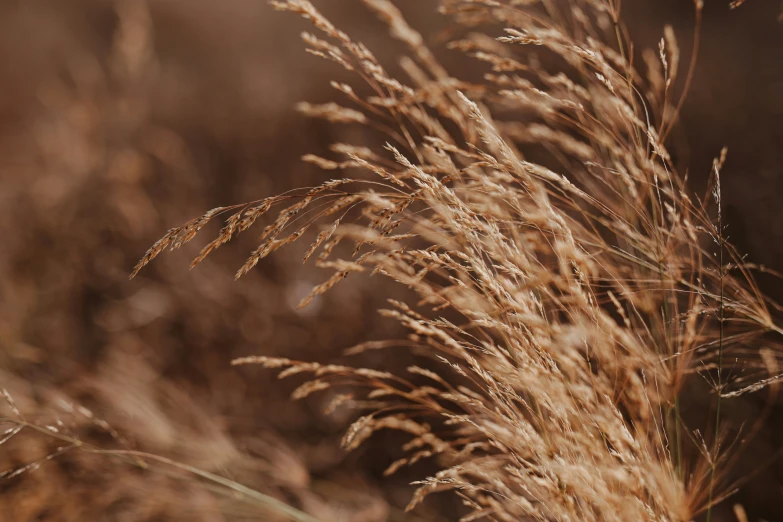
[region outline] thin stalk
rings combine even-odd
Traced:
[[[668,327],[670,320],[670,314],[666,281],[664,277],[665,268],[663,261],[662,238],[657,244],[658,271],[661,290],[663,294],[662,305],[664,320],[661,334],[663,338],[664,349],[668,352],[669,356],[674,354],[669,344]],[[675,444],[675,466],[678,477],[681,473],[682,467],[682,438],[680,422],[680,404],[679,395],[675,389],[674,405],[673,410],[674,418]],[[650,196],[650,205],[653,221],[657,227],[658,219],[658,209],[655,198],[655,194],[652,184],[649,188]],[[673,375],[677,375],[677,359],[672,357],[672,367]],[[666,414],[668,419],[672,412],[670,408]],[[661,216],[661,227],[664,227],[663,216]]]
[[[722,218],[720,186],[719,172],[716,167],[716,187],[714,193],[718,208],[718,234],[719,256],[719,280],[720,290],[719,313],[719,334],[718,357],[717,380],[716,384],[718,393],[716,407],[714,447],[713,452],[707,515],[706,516],[706,522],[710,522],[711,519],[714,488],[720,437],[719,431],[720,427],[720,418],[722,387],[722,361],[723,351],[724,329],[724,263],[723,259],[724,251],[724,244]]]
[[[689,92],[693,78],[700,48],[703,0],[694,0],[696,21],[694,26],[693,47],[690,61],[682,94],[675,108],[670,121],[662,126],[660,134],[660,142],[664,142],[674,127]]]
[[[680,420],[680,403],[679,394],[675,394],[675,399],[674,412],[676,453],[676,470],[678,475],[682,476],[682,438]]]
[[[269,495],[267,495],[234,481],[213,473],[161,456],[140,451],[126,450],[106,450],[61,433],[53,432],[44,427],[23,420],[1,417],[0,421],[9,423],[38,432],[49,437],[67,442],[71,445],[64,449],[79,449],[86,452],[114,457],[143,469],[150,469],[144,460],[151,460],[202,478],[211,483],[221,486],[227,490],[235,493],[239,499],[252,502],[262,506],[295,522],[319,522],[318,519]]]

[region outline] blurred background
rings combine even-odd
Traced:
[[[322,181],[326,174],[300,161],[303,153],[325,153],[332,142],[361,140],[361,130],[308,120],[294,111],[296,101],[324,102],[334,98],[328,81],[344,77],[334,66],[305,53],[298,34],[309,26],[294,16],[277,13],[262,0],[0,0],[0,382],[26,417],[53,423],[103,447],[128,447],[161,455],[232,479],[330,521],[457,520],[459,499],[433,496],[412,514],[402,512],[413,490],[408,484],[432,471],[432,463],[421,463],[388,479],[381,473],[398,455],[401,439],[382,433],[350,455],[338,448],[342,433],[353,417],[349,412],[323,413],[333,395],[316,395],[301,403],[288,400],[298,381],[278,381],[270,371],[230,366],[232,357],[260,354],[319,361],[339,360],[342,349],[366,340],[400,337],[397,326],[374,312],[399,291],[377,278],[345,282],[300,312],[294,306],[324,274],[300,260],[304,245],[278,252],[236,284],[232,275],[255,245],[252,231],[189,272],[188,263],[219,226],[208,229],[183,251],[161,257],[130,282],[127,274],[149,246],[169,229],[214,207],[258,199]],[[776,0],[751,0],[734,12],[721,0],[706,0],[700,60],[681,126],[672,138],[674,154],[697,192],[702,190],[713,158],[727,145],[730,157],[722,180],[731,240],[754,261],[783,272],[783,6]],[[277,520],[273,511],[210,491],[208,486],[167,467],[142,470],[111,457],[71,451],[43,463],[40,469],[0,481],[0,520],[214,521]],[[783,416],[774,414],[741,464],[752,477],[737,497],[753,520],[783,520],[783,465],[772,458],[783,445]],[[665,23],[673,24],[687,63],[694,20],[689,0],[635,0],[623,4],[625,20],[638,48],[656,47]],[[313,2],[355,39],[366,43],[385,63],[394,64],[399,51],[384,27],[355,0]],[[457,76],[472,64],[446,50],[439,32],[446,23],[436,12],[436,0],[398,0],[398,4]],[[29,432],[0,445],[0,470],[15,469],[48,456],[63,442]],[[371,353],[353,364],[405,367],[407,354]],[[783,287],[778,278],[761,276],[762,288],[781,302]],[[743,415],[761,407],[749,401]]]

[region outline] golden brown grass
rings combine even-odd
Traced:
[[[431,492],[447,490],[459,495],[472,514],[464,520],[690,520],[732,493],[722,468],[732,455],[721,441],[720,401],[771,382],[780,328],[773,318],[779,307],[767,301],[753,280],[752,269],[728,242],[723,228],[720,177],[726,150],[714,161],[711,194],[702,200],[690,195],[684,178],[676,169],[665,143],[681,109],[693,65],[680,83],[678,46],[672,30],[665,30],[657,53],[644,53],[645,75],[634,69],[634,51],[620,20],[619,1],[572,0],[566,10],[551,2],[443,0],[440,10],[452,18],[458,39],[450,45],[487,64],[482,83],[454,78],[437,61],[422,39],[388,0],[364,0],[410,52],[399,61],[408,79],[393,78],[369,49],[332,25],[306,0],[272,2],[277,9],[297,13],[312,22],[320,34],[303,34],[308,50],[356,74],[363,85],[333,84],[346,104],[300,105],[305,114],[338,123],[360,124],[383,136],[384,148],[334,144],[335,158],[304,157],[329,171],[350,170],[352,176],[246,204],[217,208],[167,233],[139,262],[133,275],[160,253],[187,244],[211,219],[226,217],[222,231],[193,261],[193,265],[271,213],[277,213],[261,232],[261,243],[235,275],[240,278],[265,257],[321,228],[303,257],[334,273],[300,302],[303,307],[347,277],[385,276],[415,292],[416,300],[392,303],[383,313],[411,331],[405,341],[365,343],[348,351],[407,349],[432,360],[428,367],[410,366],[406,375],[375,369],[295,361],[280,357],[250,356],[233,361],[280,369],[280,378],[308,372],[314,378],[293,391],[294,399],[334,388],[333,408],[349,405],[367,412],[349,428],[342,445],[353,450],[379,429],[407,432],[406,457],[390,466],[389,473],[424,458],[435,458],[442,471],[421,481],[410,508]],[[708,379],[717,394],[715,420],[708,426],[685,426],[680,417],[679,397],[688,379]],[[725,360],[743,371],[728,375]]]

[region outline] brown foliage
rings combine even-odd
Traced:
[[[262,242],[236,275],[241,277],[267,255],[299,238],[337,206],[341,211],[309,248],[305,261],[327,236],[331,238],[317,264],[337,271],[300,303],[303,307],[352,273],[382,274],[415,291],[422,314],[400,303],[387,313],[411,331],[409,342],[442,364],[435,376],[438,386],[418,385],[392,373],[263,357],[235,361],[286,369],[280,377],[310,371],[317,378],[294,391],[295,399],[338,385],[368,383],[370,390],[359,406],[376,410],[355,422],[343,444],[353,449],[375,431],[389,427],[410,433],[412,456],[392,465],[392,470],[426,456],[441,455],[444,469],[422,483],[409,508],[433,490],[456,490],[476,517],[573,520],[688,520],[721,499],[723,448],[719,441],[700,443],[701,460],[685,461],[678,398],[690,374],[711,375],[718,397],[728,398],[770,384],[757,339],[782,332],[746,265],[724,237],[720,181],[726,150],[714,161],[712,202],[692,200],[664,144],[681,111],[684,96],[674,97],[680,53],[672,31],[667,29],[647,78],[637,73],[625,53],[632,48],[619,28],[619,6],[598,1],[571,2],[569,22],[553,7],[498,2],[444,1],[440,10],[473,31],[499,23],[513,27],[495,41],[475,37],[454,45],[493,66],[480,85],[451,78],[392,4],[383,0],[366,1],[412,54],[400,62],[410,77],[410,86],[390,76],[369,49],[339,30],[306,0],[272,3],[309,19],[331,42],[304,35],[311,51],[359,75],[370,88],[362,98],[355,87],[341,89],[358,108],[302,105],[304,113],[339,123],[380,120],[390,155],[368,159],[349,153],[341,162],[309,156],[309,160],[328,169],[364,169],[381,179],[338,180],[235,212],[221,234],[196,261],[275,205],[295,197],[262,232]],[[220,210],[216,209],[168,233],[137,265],[134,274],[166,248],[176,249]],[[542,46],[558,73],[523,54],[509,59],[508,45]],[[332,245],[347,239],[355,244],[351,257],[330,261]],[[726,382],[723,359],[742,361],[743,376]],[[420,420],[429,416],[445,423],[437,432]],[[527,160],[539,147],[546,153],[540,162]],[[492,114],[525,115],[515,119],[496,119]],[[692,79],[692,65],[685,79],[685,93]],[[344,223],[351,213],[360,225]]]
[[[668,26],[657,49],[637,54],[620,19],[620,2],[602,0],[551,2],[444,0],[447,47],[476,61],[455,69],[444,66],[396,6],[385,0],[364,0],[398,45],[380,53],[339,29],[307,0],[273,2],[277,9],[301,14],[317,29],[301,35],[310,53],[338,66],[332,85],[342,102],[299,103],[304,115],[350,129],[314,124],[277,134],[294,119],[280,107],[301,94],[270,90],[246,76],[257,64],[250,57],[233,71],[239,81],[183,81],[187,74],[168,74],[188,58],[160,51],[171,31],[156,25],[176,16],[164,3],[116,2],[116,27],[98,52],[81,41],[61,76],[42,81],[41,115],[13,116],[32,124],[20,138],[0,141],[10,151],[9,213],[20,227],[5,262],[27,275],[7,284],[15,296],[0,332],[11,349],[2,369],[10,390],[4,458],[13,518],[239,520],[247,518],[311,520],[690,520],[733,492],[730,468],[757,432],[768,408],[732,444],[720,420],[734,397],[779,386],[779,307],[764,297],[749,265],[726,238],[720,178],[727,151],[713,161],[707,198],[694,197],[669,144],[691,85],[695,55],[688,66]],[[151,248],[132,271],[140,277],[118,294],[121,266],[161,225],[203,208],[213,209],[170,231]],[[320,134],[304,161],[344,178],[313,182],[309,172],[292,166],[280,151],[292,135]],[[164,250],[187,248],[196,236],[215,229],[216,238],[194,254],[192,277],[185,282],[174,262],[139,271]],[[682,416],[694,383],[707,382],[718,399],[719,409],[696,423]],[[226,126],[222,112],[254,107],[265,128]],[[255,363],[300,381],[292,392],[261,373],[227,367]],[[33,236],[57,246],[46,257],[22,247]],[[233,240],[252,252],[244,262],[217,248]],[[212,116],[204,103],[214,92],[235,92]],[[349,409],[363,415],[347,427],[339,454],[332,440],[349,424]],[[314,267],[333,272],[307,294]],[[293,70],[288,50],[263,58]],[[207,3],[194,3],[193,15],[211,19]],[[412,492],[404,484],[417,477],[409,514],[401,513]],[[83,303],[83,323],[63,303]],[[281,194],[236,206],[248,194]],[[235,286],[222,265],[237,263]],[[424,497],[435,491],[452,491],[434,503]],[[260,19],[284,38],[271,14]],[[280,172],[307,172],[307,176],[287,181]],[[85,0],[95,16],[115,16]],[[285,395],[304,401],[288,407]]]

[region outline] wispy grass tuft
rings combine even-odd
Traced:
[[[442,0],[439,11],[453,20],[451,47],[475,58],[484,78],[480,83],[452,77],[389,0],[364,0],[410,53],[399,61],[408,78],[393,78],[369,48],[338,29],[307,0],[272,1],[273,7],[308,18],[320,34],[303,34],[308,51],[356,74],[362,85],[333,84],[345,104],[299,105],[304,114],[342,124],[362,125],[384,147],[333,145],[334,158],[304,157],[329,172],[350,171],[345,177],[248,204],[217,208],[169,232],[149,250],[133,271],[134,275],[161,252],[188,243],[209,220],[228,215],[220,235],[204,248],[193,264],[270,214],[258,246],[235,275],[244,276],[263,258],[320,228],[303,259],[334,272],[301,301],[302,307],[346,278],[380,274],[415,292],[416,302],[393,302],[380,313],[401,323],[410,333],[406,343],[363,344],[352,350],[413,348],[431,361],[402,375],[383,370],[252,355],[233,362],[280,370],[280,378],[308,372],[314,378],[292,392],[296,399],[327,389],[338,390],[333,408],[350,405],[366,412],[346,433],[342,446],[353,450],[378,430],[391,429],[408,433],[407,456],[389,466],[388,474],[425,458],[436,458],[441,471],[420,481],[409,510],[434,491],[457,493],[472,514],[465,520],[686,521],[706,511],[730,492],[721,481],[720,401],[716,412],[713,448],[692,459],[683,452],[684,439],[698,443],[703,428],[683,425],[678,400],[687,380],[697,373],[713,376],[719,400],[769,377],[758,340],[782,332],[748,265],[724,237],[718,176],[726,153],[715,163],[716,205],[692,196],[665,145],[686,97],[673,97],[680,54],[673,30],[666,28],[657,53],[645,53],[646,75],[636,71],[631,42],[620,18],[620,3],[609,0],[572,0],[564,10],[549,2]],[[725,379],[722,362],[728,357],[742,365],[743,373],[732,381]],[[683,85],[686,94],[694,71],[692,61]]]

